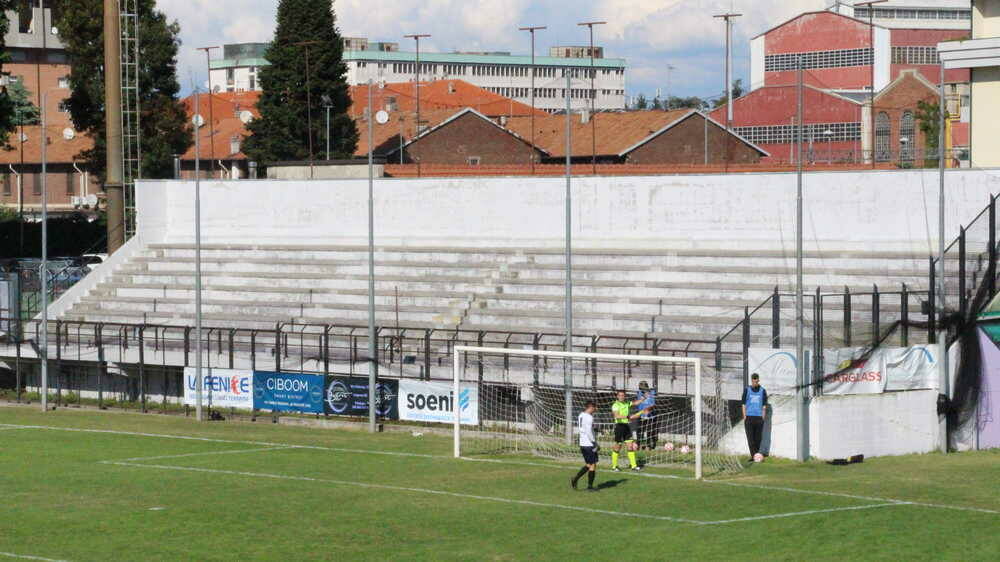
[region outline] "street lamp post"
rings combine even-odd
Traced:
[[[594,25],[603,25],[608,22],[603,21],[593,21],[589,22],[582,22],[576,25],[588,27],[589,32],[590,78],[591,83],[590,94],[590,114],[592,145],[592,173],[596,176],[596,143],[595,114],[596,91],[595,88],[594,51],[593,30]]]
[[[539,30],[546,30],[547,26],[529,26],[525,27],[519,27],[519,30],[525,31],[529,31],[531,36],[531,86],[530,103],[531,107],[530,124],[531,129],[530,136],[530,140],[533,151],[535,144],[535,77],[536,73],[535,62],[535,32]],[[531,171],[533,175],[535,171],[535,155],[533,154],[531,158]]]
[[[40,136],[41,148],[41,207],[42,211],[41,218],[41,252],[42,256],[40,276],[41,290],[41,302],[42,320],[39,350],[41,354],[41,404],[43,412],[47,411],[48,377],[48,308],[49,302],[48,263],[48,245],[47,170],[47,113],[46,109],[48,96],[50,89],[42,93],[41,104],[41,132]]]
[[[676,69],[674,65],[667,64],[666,67],[667,74],[667,78],[665,100],[665,110],[668,111],[670,110],[670,88],[671,84],[670,81],[671,71]]]
[[[324,94],[321,99],[326,111],[326,161],[330,161],[330,113],[332,106],[332,101],[329,95]],[[370,83],[368,88],[371,88]]]
[[[214,105],[211,98],[213,93],[212,84],[210,60],[210,51],[220,48],[216,46],[207,47],[197,48],[196,50],[204,51],[206,56],[206,68],[208,76],[207,82],[209,101],[209,131],[210,153],[210,166],[214,177],[216,162],[214,148],[214,135],[215,131],[214,124]]]
[[[727,131],[724,154],[724,159],[726,170],[728,173],[730,138],[730,134],[733,117],[732,90],[732,43],[731,39],[732,31],[732,19],[743,15],[738,13],[726,13],[713,16],[714,18],[724,19],[726,26],[725,55],[725,76],[726,116],[726,131]]]
[[[871,136],[871,141],[870,152],[872,168],[874,169],[876,165],[876,157],[875,144],[876,140],[875,131],[875,110],[874,106],[875,84],[875,53],[874,30],[873,18],[874,10],[873,5],[886,2],[889,0],[867,0],[853,4],[855,8],[867,5],[869,18],[869,39],[871,51],[870,69],[870,82],[869,101]]]
[[[294,46],[301,46],[305,48],[306,87],[307,99],[307,117],[308,139],[309,153],[310,179],[314,179],[314,162],[313,139],[313,133],[311,117],[311,112],[312,108],[311,103],[310,54],[310,46],[321,44],[321,41],[313,40],[293,43]]]
[[[828,164],[832,164],[832,141],[833,131],[828,127],[823,134],[826,138],[828,142]]]
[[[416,48],[415,55],[415,81],[414,85],[415,89],[416,107],[416,120],[414,130],[414,137],[419,136],[421,123],[420,112],[420,39],[432,37],[430,34],[410,34],[403,37],[414,39]],[[420,177],[420,162],[418,158],[417,163],[417,176]]]

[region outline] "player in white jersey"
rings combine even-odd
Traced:
[[[586,473],[588,477],[588,491],[598,491],[594,486],[594,482],[596,475],[596,466],[598,462],[598,453],[599,447],[593,429],[593,414],[596,410],[596,404],[590,400],[578,417],[579,439],[580,448],[585,464],[571,480],[571,486],[575,489],[580,478]]]

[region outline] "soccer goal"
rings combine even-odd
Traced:
[[[704,373],[700,358],[657,355],[615,354],[456,346],[453,355],[453,392],[459,406],[454,409],[454,456],[525,454],[565,460],[580,459],[576,421],[587,402],[595,402],[594,426],[605,467],[614,444],[615,424],[611,410],[618,390],[624,390],[632,415],[638,415],[631,426],[640,465],[691,468],[698,479],[706,472],[714,474],[741,470],[739,459],[718,449],[717,444],[734,425],[733,403],[724,397],[724,384],[717,373]],[[627,444],[621,446],[621,459],[626,459]]]

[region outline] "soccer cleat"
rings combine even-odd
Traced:
[[[633,467],[630,469],[634,472],[639,472],[641,471],[641,467],[637,466],[635,467]]]
[[[577,489],[577,482],[578,482],[576,478],[571,478],[571,486],[574,490]]]
[[[622,470],[618,467],[616,466],[612,468],[613,473],[614,472],[619,472]]]

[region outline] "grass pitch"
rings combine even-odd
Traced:
[[[1000,547],[1000,451],[875,459],[847,467],[774,461],[756,465],[737,477],[696,482],[689,473],[651,469],[639,475],[598,470],[599,493],[574,492],[567,482],[577,467],[524,456],[455,461],[448,438],[397,433],[379,434],[256,423],[201,423],[178,417],[65,410],[43,413],[20,406],[0,408],[0,555],[57,560],[105,560],[500,559],[731,559],[755,556],[786,560],[847,558],[996,560]]]

